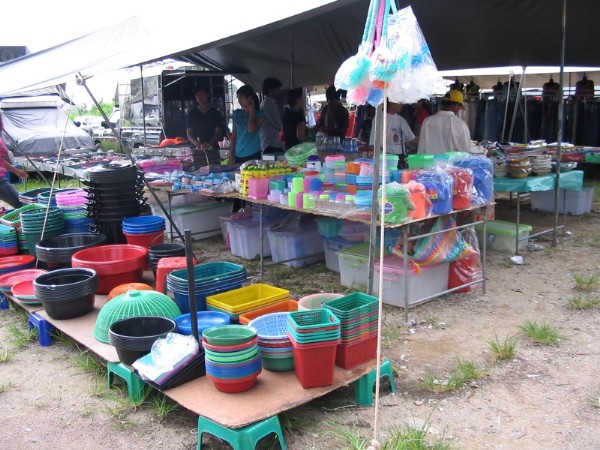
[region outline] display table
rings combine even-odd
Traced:
[[[519,233],[520,219],[521,193],[548,191],[555,189],[556,174],[552,173],[544,176],[530,176],[525,178],[519,179],[507,177],[494,177],[494,192],[507,192],[517,194],[516,203],[516,227],[515,250],[515,255],[519,255]],[[563,190],[581,191],[583,187],[583,171],[573,170],[574,171],[561,172],[559,176],[559,188]],[[564,229],[566,224],[566,213],[563,213],[563,224],[555,228],[545,230],[528,235],[527,239],[544,234],[557,232],[558,228]]]

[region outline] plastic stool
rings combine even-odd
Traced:
[[[8,298],[5,293],[1,292],[0,293],[0,310],[5,310],[9,309],[9,303]]]
[[[197,449],[201,450],[203,433],[207,432],[226,441],[232,446],[233,450],[254,450],[258,441],[269,434],[274,432],[277,436],[282,450],[286,450],[286,447],[280,423],[277,415],[271,417],[244,427],[235,429],[228,428],[210,420],[202,416],[199,416],[198,425],[198,442]]]
[[[357,405],[364,406],[371,406],[373,403],[373,390],[376,380],[377,371],[374,369],[369,373],[364,375],[353,383],[355,390],[355,398]],[[395,393],[395,387],[392,370],[392,366],[389,359],[385,359],[381,364],[380,369],[380,378],[387,376],[389,380],[392,392]]]
[[[108,388],[111,388],[113,379],[113,375],[117,375],[123,379],[126,383],[128,388],[128,397],[131,402],[140,403],[143,401],[145,392],[146,384],[140,377],[122,363],[108,362],[107,365],[107,372]]]
[[[155,290],[161,293],[165,293],[166,282],[166,278],[169,273],[175,270],[185,268],[187,267],[187,257],[166,257],[158,260],[157,268],[156,273],[156,283]],[[196,261],[194,258],[194,265]]]
[[[38,339],[41,346],[51,346],[51,333],[54,328],[52,324],[51,324],[38,314],[35,312],[29,312],[28,315],[28,328],[31,329],[35,327],[38,331]]]

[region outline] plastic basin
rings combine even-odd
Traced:
[[[213,311],[197,311],[197,321],[198,335],[201,336],[204,330],[212,327],[230,324],[230,316],[224,313]],[[186,335],[192,335],[192,328],[191,313],[180,315],[175,319],[178,329],[178,333]]]
[[[244,325],[226,325],[224,326],[219,326],[206,329],[203,333],[203,336],[206,340],[208,344],[222,346],[243,344],[248,342],[257,337],[256,331]]]

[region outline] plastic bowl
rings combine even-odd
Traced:
[[[226,325],[224,326],[217,326],[204,330],[203,335],[207,343],[211,345],[223,346],[238,345],[246,343],[257,337],[256,330],[250,328],[244,325]]]
[[[261,371],[259,371],[255,374],[253,374],[243,378],[231,379],[232,380],[222,379],[216,378],[208,374],[205,375],[208,379],[212,380],[215,387],[218,390],[225,393],[237,393],[246,391],[250,389],[256,385],[257,379]]]
[[[228,325],[230,324],[230,316],[225,313],[213,311],[197,311],[197,319],[198,335],[201,336],[204,330],[217,326]],[[192,328],[191,313],[180,315],[175,319],[178,329],[178,333],[186,335],[192,335]]]

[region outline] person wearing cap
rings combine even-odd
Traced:
[[[326,93],[327,105],[324,106],[322,110],[318,121],[314,129],[316,131],[321,131],[330,137],[339,137],[341,142],[345,138],[347,129],[349,124],[349,112],[340,102],[340,93],[333,85],[327,88]]]
[[[426,118],[423,123],[421,128],[418,149],[418,153],[423,154],[439,154],[449,152],[465,152],[477,154],[486,153],[482,147],[473,145],[468,127],[464,121],[458,117],[459,112],[464,108],[464,96],[462,92],[457,90],[450,90],[442,99],[439,111],[435,114]]]

